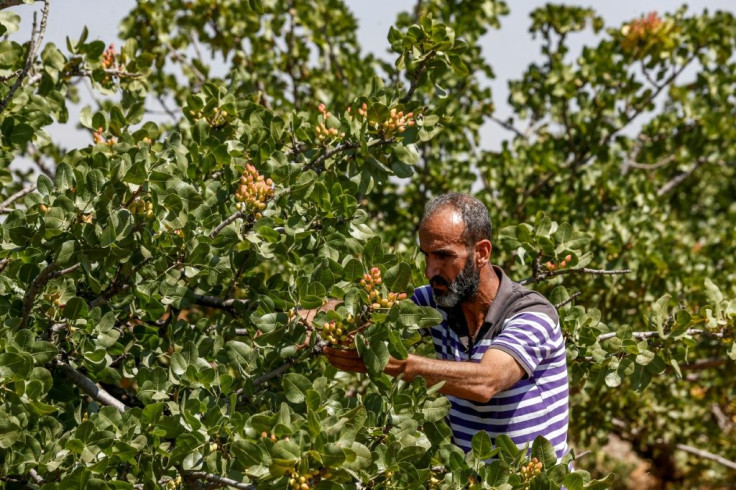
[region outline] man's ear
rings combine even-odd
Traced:
[[[490,240],[482,240],[477,242],[474,249],[476,265],[476,267],[480,268],[489,263],[491,255],[492,249],[492,245]]]

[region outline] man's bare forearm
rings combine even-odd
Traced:
[[[410,355],[404,360],[391,359],[384,372],[395,377],[402,374],[405,380],[410,381],[420,375],[430,386],[443,381],[446,382],[440,390],[441,393],[479,402],[486,402],[498,392],[508,388],[517,382],[523,376],[524,372],[515,360],[505,353],[489,351],[480,363],[437,360],[414,355]]]

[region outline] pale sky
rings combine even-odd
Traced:
[[[522,2],[508,2],[511,9],[510,14],[501,18],[501,30],[491,30],[482,40],[483,52],[498,77],[489,82],[492,87],[498,118],[508,117],[509,111],[506,102],[508,80],[518,78],[529,63],[539,59],[540,42],[533,40],[528,32],[531,10],[548,2],[544,0],[529,0]],[[66,36],[76,40],[85,24],[89,30],[89,39],[98,39],[120,45],[117,35],[119,22],[135,3],[133,0],[67,0],[52,2],[46,35],[43,42],[54,42],[64,50]],[[384,56],[388,47],[387,34],[399,11],[412,9],[416,1],[402,0],[346,0],[359,22],[359,39],[364,50]],[[667,1],[617,0],[619,1],[575,2],[579,5],[593,7],[604,19],[607,25],[617,25],[651,11],[670,12],[680,7],[683,2]],[[67,148],[86,146],[91,142],[88,131],[76,131],[73,121],[78,120],[78,108],[70,107],[70,124],[51,126],[48,130],[54,140],[60,142]],[[40,11],[41,3],[22,5],[11,9],[21,15],[21,30],[11,37],[19,43],[27,40],[31,27],[33,11]],[[687,3],[690,11],[700,13],[706,7],[711,11],[728,10],[736,13],[736,0],[694,0]],[[512,135],[490,122],[482,130],[482,148],[495,149],[500,148],[500,142]],[[571,36],[571,52],[575,53],[582,45],[596,42],[591,31]],[[86,90],[82,89],[80,94],[89,102]]]

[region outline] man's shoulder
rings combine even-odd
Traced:
[[[551,319],[554,324],[559,323],[559,318],[556,309],[544,295],[537,291],[528,288],[518,283],[513,281],[504,273],[502,281],[506,283],[499,291],[503,291],[503,298],[499,298],[504,304],[501,321],[508,320],[516,316],[526,313],[535,313],[545,315]]]

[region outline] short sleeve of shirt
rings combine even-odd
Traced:
[[[543,313],[535,312],[524,312],[511,317],[506,323],[501,332],[492,341],[489,347],[501,350],[515,358],[526,372],[527,377],[531,377],[539,364],[549,357],[559,346],[562,340],[560,330],[556,322]]]

